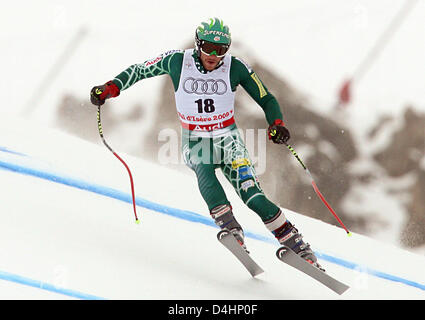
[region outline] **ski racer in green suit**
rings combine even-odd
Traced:
[[[241,85],[263,110],[268,124],[268,134],[271,141],[278,144],[283,144],[290,138],[290,134],[284,123],[279,104],[254,71],[242,60],[227,53],[231,44],[231,36],[228,26],[224,25],[222,20],[214,18],[197,26],[195,37],[195,48],[184,50],[172,50],[139,64],[134,64],[103,85],[95,86],[91,91],[90,99],[93,104],[100,106],[108,99],[117,96],[140,80],[166,74],[170,76],[174,85],[177,113],[182,126],[182,150],[185,162],[195,172],[200,192],[208,207],[211,216],[220,228],[230,231],[245,250],[244,233],[241,226],[234,217],[232,207],[216,175],[216,169],[221,169],[225,176],[232,185],[243,202],[258,215],[280,243],[290,248],[307,261],[319,268],[316,257],[309,244],[304,242],[301,235],[292,223],[288,221],[281,209],[267,198],[259,184],[254,167],[234,121],[234,101],[236,88]]]

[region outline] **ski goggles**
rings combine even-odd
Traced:
[[[205,54],[210,55],[215,55],[219,58],[223,57],[225,55],[229,48],[229,45],[223,45],[211,43],[212,42],[203,41],[200,46],[200,50]]]

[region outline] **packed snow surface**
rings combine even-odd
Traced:
[[[253,279],[240,264],[216,239],[217,227],[212,223],[198,190],[194,176],[179,173],[166,167],[121,154],[133,172],[138,202],[137,212],[141,223],[136,225],[131,202],[129,178],[123,165],[105,148],[20,119],[1,117],[0,132],[0,170],[1,200],[0,253],[3,258],[0,263],[0,297],[4,299],[65,299],[69,298],[92,299],[99,298],[110,299],[425,299],[424,257],[358,234],[348,237],[344,230],[282,208],[312,246],[328,273],[351,287],[342,297],[302,273],[283,264],[274,256],[278,246],[259,218],[242,203],[230,185],[224,185],[235,212],[247,235],[246,242],[253,258],[265,269],[265,273]]]

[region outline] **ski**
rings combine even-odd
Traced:
[[[276,254],[279,260],[295,268],[308,275],[329,288],[340,295],[344,293],[350,287],[332,277],[323,271],[314,266],[299,256],[292,250],[287,247],[283,246],[277,250]]]
[[[217,239],[241,262],[251,275],[253,277],[254,277],[264,272],[264,271],[251,257],[242,247],[236,239],[230,232],[226,230],[221,230],[217,235]]]

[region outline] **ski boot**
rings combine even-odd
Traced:
[[[302,258],[308,262],[322,271],[326,270],[317,262],[317,258],[311,249],[309,244],[304,242],[302,238],[302,234],[298,232],[298,229],[288,221],[275,233],[275,236],[278,240],[280,244],[291,249]]]
[[[273,234],[282,246],[288,247],[302,258],[311,264],[323,271],[326,271],[318,264],[317,259],[310,247],[310,245],[302,240],[302,236],[295,227],[286,218],[283,212],[280,209],[277,214],[273,218],[269,220],[264,222],[266,226]]]
[[[223,230],[226,230],[233,234],[233,235],[238,242],[247,253],[249,253],[246,247],[244,240],[244,233],[242,228],[240,224],[236,220],[233,214],[231,205],[225,204],[227,205],[221,205],[216,207],[212,209],[210,213],[216,224],[218,226]]]

